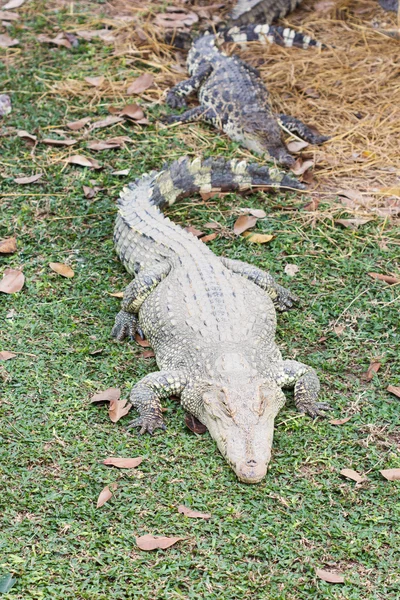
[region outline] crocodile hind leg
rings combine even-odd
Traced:
[[[235,273],[240,275],[256,284],[266,292],[273,302],[276,309],[283,312],[292,308],[294,304],[298,302],[298,298],[287,289],[277,283],[274,279],[271,274],[243,261],[229,259],[222,257],[221,260],[226,267]]]
[[[156,263],[140,272],[128,286],[125,291],[121,310],[117,315],[115,319],[115,323],[111,333],[112,337],[119,341],[123,340],[126,336],[134,337],[138,329],[137,315],[141,306],[144,301],[155,288],[168,274],[171,267],[169,263]]]
[[[135,427],[140,427],[140,434],[147,432],[151,434],[157,428],[165,429],[162,414],[161,400],[172,395],[180,395],[188,383],[186,375],[177,371],[160,371],[149,374],[145,377],[134,386],[130,395],[130,399],[134,407],[138,410],[139,414],[138,418],[129,423],[128,428]]]
[[[194,75],[188,79],[179,83],[169,90],[166,99],[166,104],[172,108],[181,108],[186,106],[186,97],[198,90],[204,81],[210,74],[213,68],[209,62],[199,66],[199,67]]]
[[[318,416],[325,417],[324,411],[332,410],[329,404],[317,402],[320,385],[318,377],[314,369],[302,363],[292,360],[285,360],[283,363],[283,369],[277,377],[277,383],[283,387],[294,387],[294,398],[297,409],[301,413],[305,413],[314,418]]]
[[[169,123],[173,123],[177,122],[181,123],[185,123],[197,121],[204,121],[218,126],[222,125],[218,121],[218,116],[215,111],[211,108],[205,108],[201,105],[190,109],[179,115],[172,115],[167,117],[166,120]]]
[[[300,120],[292,116],[284,114],[280,114],[276,116],[278,121],[279,125],[291,133],[295,134],[305,141],[311,144],[319,145],[329,140],[331,138],[328,136],[324,136],[315,132],[314,130]]]

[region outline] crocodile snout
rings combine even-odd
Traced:
[[[238,464],[235,470],[238,478],[241,482],[249,484],[253,483],[257,483],[261,481],[266,474],[269,461],[265,462],[261,462],[254,459],[250,459],[242,462]]]

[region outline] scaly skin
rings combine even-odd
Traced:
[[[297,300],[289,291],[276,284],[271,275],[245,263],[215,256],[207,246],[163,216],[158,208],[194,193],[215,190],[245,190],[255,186],[287,187],[300,189],[304,186],[284,173],[256,165],[211,158],[206,161],[181,159],[162,172],[144,176],[123,190],[114,235],[116,250],[128,271],[137,276],[127,289],[112,334],[119,341],[140,327],[152,345],[160,371],[148,375],[134,386],[131,393],[131,401],[140,414],[131,424],[151,433],[157,428],[164,428],[161,400],[170,395],[179,396],[183,408],[204,424],[240,480],[247,483],[256,483],[264,477],[270,459],[275,416],[286,401],[281,387],[294,386],[297,409],[314,417],[328,406],[317,402],[319,383],[314,370],[296,361],[284,361],[275,343],[276,315],[274,305],[284,311]]]
[[[258,40],[288,46],[296,45],[305,48],[320,45],[309,37],[286,28],[264,25],[235,28],[221,32],[216,35],[206,33],[194,42],[188,54],[188,68],[191,78],[172,87],[167,96],[167,104],[173,108],[186,107],[186,97],[194,92],[198,93],[200,105],[181,114],[169,117],[166,121],[186,123],[190,121],[203,120],[222,130],[232,139],[240,143],[251,151],[271,157],[284,166],[291,166],[294,162],[281,137],[281,127],[295,133],[310,143],[321,144],[330,138],[315,134],[309,127],[297,119],[286,115],[274,115],[270,105],[268,92],[257,70],[248,65],[235,56],[228,57],[218,49],[216,41],[233,41],[237,43]]]
[[[231,22],[237,25],[242,25],[252,23],[271,23],[276,19],[281,18],[292,11],[300,4],[302,0],[238,0],[229,17]]]

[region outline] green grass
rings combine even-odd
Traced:
[[[107,293],[122,289],[130,280],[114,254],[112,240],[115,200],[126,178],[111,176],[113,170],[131,167],[129,180],[152,168],[159,168],[168,155],[178,156],[194,149],[185,148],[177,130],[138,129],[127,124],[96,134],[100,138],[129,133],[134,143],[121,150],[90,154],[82,141],[72,152],[95,156],[104,167],[98,172],[56,162],[68,151],[38,145],[34,152],[14,134],[1,137],[1,237],[18,236],[18,254],[1,258],[2,267],[23,267],[27,285],[15,296],[1,295],[1,350],[17,351],[17,357],[0,365],[3,388],[0,404],[0,576],[11,572],[17,581],[6,597],[12,599],[231,599],[236,598],[290,600],[310,598],[381,599],[400,597],[398,566],[399,483],[384,481],[378,470],[399,466],[398,400],[384,391],[388,384],[400,385],[398,350],[398,289],[368,278],[368,271],[398,272],[398,231],[379,219],[354,232],[337,227],[328,217],[312,226],[305,220],[301,199],[256,194],[174,206],[168,215],[176,221],[201,228],[213,219],[232,229],[236,206],[266,207],[268,217],[257,229],[277,235],[268,246],[252,246],[241,238],[219,238],[211,244],[212,250],[268,268],[301,297],[303,308],[279,318],[278,340],[285,356],[298,358],[317,368],[322,384],[322,397],[335,407],[335,417],[352,415],[350,422],[338,427],[298,415],[290,400],[277,419],[273,458],[267,478],[257,486],[240,485],[208,435],[196,436],[184,426],[183,412],[173,400],[166,402],[167,433],[141,437],[124,430],[129,416],[115,425],[109,421],[106,408],[87,403],[93,392],[119,385],[126,397],[132,384],[157,367],[154,359],[144,360],[137,344],[112,342],[109,334],[120,302]],[[34,35],[86,18],[38,10],[32,2],[25,20],[26,30],[13,28],[22,52],[7,63],[1,74],[5,89],[12,90],[13,113],[1,125],[48,135],[47,128],[86,116],[106,116],[108,101],[92,107],[83,99],[64,99],[47,92],[46,82],[106,72],[117,78],[122,63],[109,59],[113,49],[96,42],[84,42],[71,51],[36,44]],[[180,536],[186,539],[167,551],[142,552],[135,546],[135,536],[147,533]],[[100,463],[106,456],[144,456],[144,461],[133,473],[108,469]],[[236,148],[205,127],[197,128],[209,141],[208,154],[235,155]],[[315,568],[344,571],[346,584],[335,587],[316,578]],[[190,520],[177,512],[179,503],[213,514],[210,521]],[[358,487],[338,474],[345,466],[368,474],[368,482]],[[99,510],[95,506],[100,489],[114,481],[120,485],[111,500]],[[73,280],[66,280],[48,269],[51,261],[66,262],[76,271]],[[359,380],[372,358],[380,356],[383,366],[370,384]],[[37,185],[17,186],[12,178],[42,171],[45,175]],[[104,189],[92,201],[84,198],[82,187],[93,180]],[[283,274],[287,262],[301,267],[295,279]],[[147,110],[153,122],[163,109],[156,106]],[[336,323],[346,326],[341,336],[332,331]]]

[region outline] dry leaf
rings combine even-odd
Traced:
[[[138,333],[136,333],[135,336],[135,341],[142,347],[148,347],[150,346],[150,342],[146,339],[142,339]]]
[[[336,219],[334,222],[341,225],[346,228],[349,228],[355,230],[360,226],[365,224],[373,220],[372,216],[369,218],[363,218],[341,219]]]
[[[394,468],[390,469],[382,470],[380,472],[384,478],[390,481],[393,481],[400,480],[400,468]]]
[[[239,216],[234,225],[233,230],[236,235],[239,235],[251,228],[255,226],[257,222],[257,217],[250,215],[242,215],[240,216]]]
[[[94,141],[88,143],[88,147],[89,149],[98,151],[103,150],[119,148],[126,142],[131,142],[132,140],[127,136],[119,136],[111,138],[107,140]]]
[[[151,358],[155,357],[155,354],[153,350],[145,350],[141,355],[144,359]]]
[[[149,73],[144,73],[132,82],[128,87],[126,92],[128,95],[139,94],[141,93],[153,85],[154,81],[154,77]]]
[[[292,165],[291,170],[296,176],[302,175],[310,168],[314,165],[314,161],[310,159],[304,161],[300,158],[297,158],[293,166]]]
[[[206,432],[208,428],[195,417],[190,413],[186,412],[185,415],[185,423],[188,428],[193,432],[197,434],[202,434]]]
[[[122,291],[113,293],[108,292],[109,295],[115,297],[119,298],[123,298],[124,297],[124,293],[125,292]]]
[[[333,328],[334,333],[339,336],[343,333],[346,328],[346,326],[344,325],[335,325]]]
[[[266,212],[262,209],[245,208],[241,209],[241,211],[246,214],[252,215],[258,219],[262,219],[266,217]],[[214,226],[218,226],[218,224],[214,224]]]
[[[7,351],[0,351],[0,361],[4,361],[9,360],[17,356],[15,353]]]
[[[308,146],[309,146],[309,143],[302,140],[300,141],[294,140],[296,141],[291,141],[286,144],[289,151],[289,152],[293,152],[295,153],[299,152]]]
[[[40,174],[32,175],[33,176],[15,178],[14,181],[15,183],[23,185],[33,183],[37,181],[41,178],[43,174],[39,173]]]
[[[175,537],[155,536],[148,534],[140,537],[136,537],[136,543],[138,547],[142,550],[149,551],[157,549],[166,549],[175,544],[179,541],[185,539],[181,537]]]
[[[361,379],[368,382],[372,380],[374,375],[374,374],[378,372],[381,366],[381,362],[375,361],[371,361],[367,371],[365,373],[361,374]]]
[[[15,237],[11,237],[1,240],[0,241],[0,253],[3,254],[11,254],[17,252],[16,239]]]
[[[90,199],[94,198],[96,194],[96,192],[95,188],[92,188],[88,186],[83,185],[83,190],[85,198]]]
[[[72,45],[70,41],[65,37],[63,32],[60,32],[55,38],[51,38],[51,37],[45,34],[40,34],[37,36],[37,40],[42,43],[50,43],[58,46],[62,46],[68,49],[72,49]]]
[[[218,237],[218,233],[213,233],[204,236],[200,238],[200,241],[207,243],[217,238]]]
[[[303,210],[310,211],[315,211],[317,210],[320,203],[320,199],[319,198],[315,198],[310,201],[310,202],[303,206]]]
[[[128,104],[121,109],[119,113],[122,116],[124,116],[134,120],[142,120],[144,117],[144,113],[142,109],[139,105],[135,104]]]
[[[394,385],[390,385],[385,389],[389,392],[400,398],[400,387],[392,386]]]
[[[284,271],[287,275],[292,277],[296,275],[296,273],[300,270],[298,266],[293,264],[286,264]]]
[[[118,170],[120,171],[115,171],[110,174],[114,175],[128,175],[130,171],[129,167],[128,169]]]
[[[91,121],[91,117],[86,117],[79,120],[70,122],[65,125],[70,129],[74,131],[81,129]]]
[[[158,13],[154,21],[155,25],[169,29],[181,28],[186,26],[190,26],[198,22],[199,18],[197,14],[193,12],[187,12],[182,9],[172,7],[168,7],[166,13]]]
[[[204,232],[201,231],[192,226],[187,226],[186,228],[185,226],[185,231],[186,231],[199,238],[199,237],[204,236]]]
[[[96,38],[99,38],[106,43],[111,43],[115,41],[115,37],[111,31],[107,29],[102,29],[100,30],[80,30],[75,32],[77,36],[89,41]]]
[[[17,8],[18,8],[24,4],[25,0],[11,0],[5,4],[2,8],[4,10],[11,10]]]
[[[37,141],[37,136],[32,134],[24,130],[18,130],[17,132],[17,136],[33,144]]]
[[[400,283],[400,278],[397,277],[393,275],[386,275],[373,272],[369,272],[368,275],[373,278],[376,279],[381,280],[389,284],[395,284]]]
[[[98,121],[93,122],[90,127],[90,130],[98,129],[107,127],[123,121],[123,120],[120,116],[110,115],[105,118]]]
[[[79,165],[79,166],[92,168],[97,169],[101,168],[101,165],[95,159],[83,156],[84,155],[73,155],[66,159],[65,158],[65,162],[69,164]]]
[[[2,280],[0,280],[0,292],[8,294],[16,293],[20,291],[23,287],[25,279],[24,274],[19,270],[7,268],[4,273]]]
[[[339,574],[324,570],[320,569],[316,569],[315,572],[317,576],[321,579],[326,582],[333,583],[344,583],[344,575],[340,573]]]
[[[41,142],[48,145],[57,146],[70,146],[77,143],[77,140],[67,138],[63,139],[58,139],[46,138],[42,140],[41,141]]]
[[[274,235],[268,234],[262,234],[256,233],[246,232],[243,234],[243,238],[244,236],[248,242],[261,244],[269,242],[274,238]]]
[[[102,74],[101,76],[93,77],[85,77],[84,80],[89,84],[93,86],[98,87],[100,86],[104,83],[105,79],[105,78]]]
[[[11,101],[10,97],[6,94],[0,94],[0,116],[2,117],[6,116],[11,113],[12,109]]]
[[[106,502],[110,500],[113,495],[111,490],[109,486],[105,486],[103,490],[101,491],[97,501],[96,507],[98,508],[103,506]],[[114,489],[116,489],[117,485],[115,484],[113,485]]]
[[[49,267],[55,272],[66,278],[70,278],[74,277],[74,271],[68,265],[61,263],[55,262],[51,262],[50,264],[49,262]]]
[[[208,513],[204,513],[196,511],[193,510],[183,505],[179,505],[178,508],[178,513],[184,514],[186,516],[192,518],[200,518],[206,520],[210,519],[212,515]]]
[[[127,405],[127,399],[117,400],[119,399],[114,399],[110,401],[109,410],[109,415],[110,419],[113,423],[117,422],[131,410],[132,404],[128,403]]]
[[[93,395],[90,401],[91,403],[104,402],[108,402],[113,400],[117,400],[120,398],[121,392],[119,388],[109,388],[105,390],[105,391],[97,393]]]
[[[356,470],[350,469],[345,468],[340,471],[340,474],[347,478],[348,478],[358,483],[361,483],[369,479],[365,476],[360,475]]]
[[[143,457],[129,458],[124,458],[111,457],[104,459],[103,464],[108,466],[112,466],[123,469],[129,469],[134,468],[140,465],[143,461]]]
[[[365,206],[373,203],[374,199],[372,197],[363,195],[361,192],[355,190],[345,189],[337,192],[338,194],[347,198],[357,204]]]
[[[0,34],[0,47],[5,48],[12,47],[18,44],[19,44],[19,40],[11,38],[9,34],[5,33],[4,34]]]
[[[20,15],[17,13],[0,10],[0,20],[8,21],[12,21],[17,20],[20,18]]]
[[[336,425],[336,426],[345,424],[347,422],[352,418],[350,415],[349,417],[345,417],[340,419],[334,419],[329,421],[330,424],[332,425]]]

